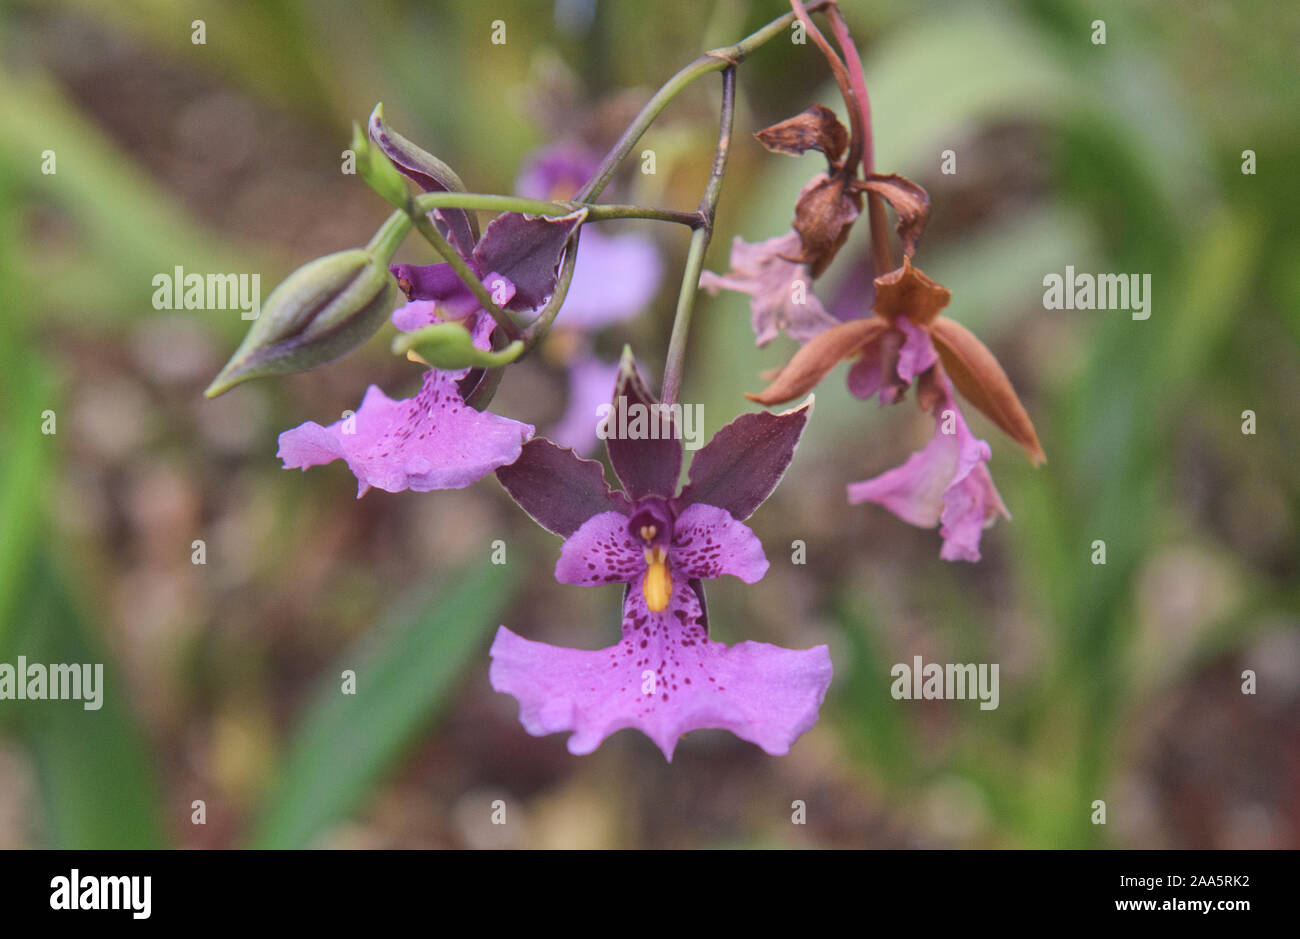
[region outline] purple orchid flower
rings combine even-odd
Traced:
[[[561,313],[561,322],[565,327],[590,332],[627,320],[644,311],[658,291],[662,277],[662,260],[658,249],[651,238],[634,233],[606,236],[595,226],[589,226],[583,233],[582,248],[575,266],[574,276]]]
[[[570,731],[567,747],[574,754],[592,753],[608,735],[630,726],[649,736],[670,762],[679,738],[690,730],[721,727],[777,756],[814,725],[833,672],[826,645],[796,651],[750,640],[728,647],[710,639],[702,580],[729,574],[753,584],[769,569],[760,542],[743,522],[770,494],[789,465],[812,402],[786,413],[747,413],[726,426],[694,456],[687,486],[676,496],[683,455],[680,439],[609,439],[607,452],[626,493],[610,491],[600,465],[540,438],[529,441],[517,462],[496,472],[509,494],[542,526],[566,538],[555,570],[558,581],[584,586],[624,584],[622,640],[598,651],[560,648],[524,639],[502,625],[491,648],[490,680],[494,688],[518,699],[523,728],[534,736]],[[615,395],[648,406],[657,405],[626,358]]]
[[[590,147],[571,139],[567,139],[538,148],[524,158],[515,185],[515,193],[522,197],[543,200],[569,200],[597,172],[602,155]]]
[[[305,468],[343,459],[358,478],[358,498],[373,487],[392,492],[462,488],[518,458],[523,444],[535,435],[533,426],[471,408],[465,401],[483,376],[482,370],[428,370],[415,397],[397,402],[372,385],[355,414],[325,427],[310,421],[280,435],[279,454],[286,468]],[[443,209],[432,214],[500,307],[513,310],[537,309],[554,291],[559,263],[584,215],[580,212],[554,218],[505,213],[495,218],[476,241],[477,228],[467,212]],[[441,321],[460,321],[470,331],[475,347],[489,350],[495,323],[447,263],[427,265],[395,265],[390,269],[410,301],[392,313],[393,324],[407,332]],[[460,183],[446,166],[382,124],[377,110],[371,121],[371,136],[402,173],[428,191],[443,191]]]
[[[954,380],[970,400],[1017,440],[1037,463],[1044,458],[1031,422],[992,353],[960,324],[939,315],[952,295],[905,259],[903,267],[875,279],[871,311],[827,328],[808,340],[761,394],[747,396],[763,404],[778,404],[808,392],[842,359],[855,360],[848,374],[849,391],[864,400],[876,395],[881,405],[898,403],[913,384],[918,386],[917,402],[936,419],[936,432],[929,445],[900,466],[870,480],[848,485],[850,503],[876,502],[917,527],[940,527],[942,559],[978,561],[981,532],[999,517],[1011,518],[986,467],[991,455],[989,444],[973,436],[955,399]]]
[[[371,384],[357,412],[326,427],[310,421],[280,434],[278,456],[287,468],[305,468],[343,459],[358,480],[358,498],[374,487],[390,492],[460,489],[518,458],[524,443],[533,437],[534,427],[488,412],[475,410],[466,404],[472,369],[425,371],[421,389],[413,398],[395,401]],[[495,324],[488,315],[478,312],[465,321],[476,347],[487,350]],[[402,329],[412,330],[437,320],[428,309],[411,309],[413,303],[396,310],[392,318]]]
[[[874,357],[870,344],[862,359],[849,371],[850,392],[863,399],[878,393],[881,404],[896,402],[914,379],[926,382],[918,395],[925,399],[935,420],[935,433],[928,445],[899,466],[869,480],[847,485],[849,503],[875,502],[914,526],[926,528],[940,527],[942,560],[980,561],[979,545],[982,531],[993,524],[998,516],[1011,517],[993,482],[986,464],[991,457],[990,444],[974,436],[956,403],[950,379],[936,365],[939,359],[928,333],[900,317],[896,327],[905,337],[901,344],[894,342],[892,375],[886,377],[880,362],[890,356]],[[874,343],[887,344],[894,333],[886,332]]]
[[[479,241],[464,259],[489,290],[494,290],[494,281],[509,288],[499,305],[508,310],[523,312],[536,310],[550,297],[556,285],[558,264],[575,231],[583,221],[583,212],[576,212],[565,216],[551,217],[531,216],[519,213],[503,213],[489,223]],[[446,311],[443,318],[460,318],[479,308],[479,303],[447,263],[428,265],[394,265],[391,270],[408,299],[433,301]],[[588,233],[584,233],[583,250],[585,254]]]
[[[466,399],[483,375],[482,370],[427,370],[420,392],[413,398],[395,402],[373,385],[355,414],[325,427],[310,421],[281,434],[279,454],[286,468],[303,468],[344,459],[358,480],[358,498],[373,487],[392,492],[460,489],[518,458],[522,446],[535,432],[533,426],[468,407]],[[543,301],[553,291],[559,259],[580,216],[543,220],[509,213],[491,222],[470,258],[480,258],[472,267],[492,270],[483,283],[506,308],[526,290],[528,307]],[[412,301],[396,310],[392,318],[397,327],[407,332],[444,320],[459,320],[467,327],[477,348],[489,349],[495,324],[446,264],[421,266],[397,265],[392,271]]]

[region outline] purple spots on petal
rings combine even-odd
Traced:
[[[534,428],[490,413],[463,409],[455,385],[458,373],[430,370],[425,373],[420,391],[411,399],[394,401],[372,385],[354,415],[325,427],[311,421],[280,435],[279,455],[287,468],[305,468],[343,458],[357,478],[361,495],[372,486],[392,492],[462,488],[518,458],[524,441],[532,436]]]

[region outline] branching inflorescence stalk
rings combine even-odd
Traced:
[[[583,223],[637,218],[684,225],[692,231],[665,362],[662,400],[669,405],[679,400],[686,348],[700,275],[713,232],[715,216],[729,154],[735,106],[736,67],[753,52],[782,33],[796,20],[802,22],[826,57],[848,107],[853,133],[847,168],[861,163],[867,175],[873,171],[870,111],[859,57],[834,0],[819,0],[807,4],[792,0],[793,9],[731,46],[710,50],[677,72],[647,102],[571,201],[548,201],[511,196],[458,192],[430,192],[412,196],[398,214],[404,214],[464,283],[509,339],[523,339],[526,354],[546,337],[561,308],[574,274],[580,225],[566,248],[553,295],[531,323],[524,328],[500,307],[469,264],[432,223],[427,213],[437,209],[522,213],[555,218],[584,211]],[[676,96],[701,76],[722,72],[722,97],[719,135],[710,175],[698,209],[694,213],[634,205],[606,204],[595,202],[653,122]],[[873,260],[878,274],[891,269],[882,200],[874,193],[868,193]],[[824,9],[847,62],[841,60],[808,15]],[[500,379],[500,368],[490,370],[475,395],[474,406],[485,406]]]
[[[723,90],[718,143],[709,180],[697,211],[704,223],[693,232],[688,252],[665,364],[661,398],[664,404],[671,405],[679,400],[683,366],[693,309],[705,255],[712,236],[715,215],[730,149],[730,141],[734,118],[735,88],[735,66],[725,68],[722,74]]]

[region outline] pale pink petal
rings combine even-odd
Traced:
[[[903,464],[869,480],[848,484],[849,503],[873,502],[881,505],[908,523],[920,527],[934,527],[939,521],[943,506],[943,494],[955,474],[958,446],[956,440],[936,434],[924,449],[913,454]]]
[[[992,455],[988,443],[975,437],[957,408],[947,376],[937,373],[945,397],[935,409],[936,432],[925,448],[911,455],[905,463],[874,478],[848,485],[848,498],[851,503],[873,502],[881,505],[905,521],[921,528],[941,525],[942,559],[978,561],[980,533],[1000,515],[1010,518],[985,465]]]
[[[405,332],[413,332],[425,326],[435,324],[443,321],[437,314],[438,302],[430,300],[412,300],[399,307],[393,312],[391,319],[396,328]]]
[[[868,400],[881,389],[883,374],[881,359],[882,342],[876,338],[863,347],[862,355],[850,368],[847,379],[850,393],[863,400]]]
[[[981,463],[972,468],[967,476],[953,484],[945,494],[940,533],[943,540],[941,559],[976,561],[980,560],[979,545],[982,531],[992,525],[999,515],[1010,519],[1010,514],[996,489],[986,465]]]
[[[405,490],[422,491],[464,488],[497,468],[518,460],[523,443],[533,437],[534,427],[487,412],[477,411],[465,405],[455,385],[460,373],[432,370],[425,373],[422,389],[414,398],[394,401],[372,384],[355,414],[325,427],[310,421],[280,434],[278,455],[286,468],[306,468],[343,458],[358,479],[358,497],[373,487],[392,492]]]
[[[909,384],[935,364],[938,356],[928,332],[915,326],[905,317],[899,317],[895,322],[895,326],[906,337],[898,353],[896,368],[899,379]]]
[[[807,265],[786,260],[801,254],[802,246],[799,234],[793,231],[753,245],[738,237],[734,239],[730,256],[731,269],[725,276],[702,271],[699,287],[712,294],[724,289],[745,293],[751,297],[751,318],[757,346],[766,345],[782,331],[800,341],[805,341],[839,322],[827,312],[813,291],[811,274]]]
[[[904,317],[899,317],[891,329],[864,346],[860,357],[851,368],[848,375],[848,388],[853,395],[865,400],[878,393],[881,405],[896,403],[919,376],[932,367],[939,358],[928,333],[914,326]]]

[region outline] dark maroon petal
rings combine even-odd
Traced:
[[[444,302],[470,295],[468,289],[448,263],[425,265],[398,264],[390,266],[390,271],[397,280],[398,284],[409,300],[430,300]]]
[[[476,406],[470,398],[483,382],[488,370],[481,368],[472,368],[465,377],[457,381],[457,391],[465,402],[476,410],[483,410],[486,405]]]
[[[613,397],[613,408],[602,426],[611,463],[629,498],[636,502],[650,496],[672,497],[676,492],[681,470],[683,454],[680,430],[671,410],[663,406],[647,388],[637,370],[630,349],[625,348]]]
[[[556,284],[558,267],[568,240],[585,219],[585,209],[565,216],[554,217],[532,216],[516,213],[505,213],[495,218],[486,228],[473,256],[476,269],[485,272],[494,271],[505,276],[514,284],[516,292],[506,308],[513,310],[527,310],[536,308],[550,296]]]
[[[782,413],[759,412],[742,415],[721,429],[693,458],[689,474],[689,482],[675,503],[678,514],[689,504],[700,503],[724,509],[738,520],[745,520],[763,503],[775,488],[789,465],[812,408],[810,400],[799,407]]]
[[[426,192],[467,191],[465,185],[450,167],[390,128],[382,120],[382,106],[377,105],[369,120],[369,135],[399,171]],[[457,209],[440,209],[431,213],[443,234],[447,236],[462,255],[468,257],[478,239],[477,221],[466,211]]]
[[[604,470],[600,463],[580,458],[571,449],[559,447],[543,437],[537,437],[525,444],[518,460],[497,470],[497,478],[517,504],[544,528],[567,538],[592,516],[609,511],[628,512],[629,504],[622,494],[611,491],[604,478]]]

